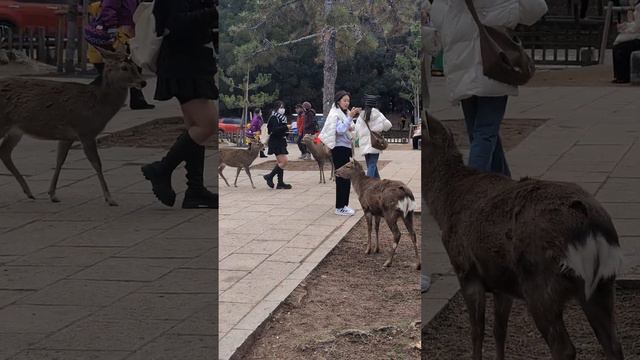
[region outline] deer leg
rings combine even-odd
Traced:
[[[230,187],[230,185],[225,177],[224,178],[223,171],[225,167],[225,164],[221,163],[218,168],[218,173],[222,178],[225,182],[228,187]]]
[[[58,142],[57,157],[56,166],[54,174],[50,185],[49,192],[50,200],[55,203],[60,202],[56,195],[56,190],[59,177],[61,169],[67,157],[69,151],[74,141],[62,140]]]
[[[395,252],[397,248],[401,235],[400,231],[397,224],[398,216],[396,215],[390,215],[389,217],[385,216],[385,219],[392,233],[394,238],[392,248],[391,248],[389,257],[383,266],[387,267],[391,266]]]
[[[330,159],[331,168],[330,181],[335,179],[335,168],[332,157]]]
[[[505,360],[505,344],[509,317],[514,299],[507,295],[499,293],[494,293],[494,314],[495,320],[494,331],[494,335],[496,343],[496,360]]]
[[[591,326],[594,331],[599,342],[603,348],[607,359],[610,360],[619,360],[623,359],[623,355],[621,346],[617,337],[616,325],[614,317],[614,305],[615,293],[614,280],[610,279],[600,283],[591,297],[587,300],[581,299],[580,304],[586,315]]]
[[[324,175],[323,172],[323,167],[319,161],[318,163],[319,173],[320,181],[319,179],[319,184],[322,184],[323,182]]]
[[[234,187],[237,187],[237,181],[240,173],[242,169],[243,168],[239,167],[235,169],[237,170],[235,179],[234,183]]]
[[[420,256],[418,252],[417,243],[417,237],[414,229],[413,222],[413,212],[409,212],[406,217],[403,217],[403,220],[408,231],[413,244],[415,256],[416,258],[415,268],[416,270],[420,270],[421,266]]]
[[[12,174],[18,182],[22,189],[29,199],[35,199],[29,187],[24,178],[20,173],[13,162],[11,156],[12,151],[22,138],[22,133],[18,131],[9,131],[4,138],[3,142],[0,146],[0,158],[5,166]]]
[[[81,140],[83,147],[84,152],[87,158],[96,171],[98,178],[100,182],[105,200],[110,206],[118,206],[117,202],[113,199],[108,189],[102,170],[102,166],[101,161],[98,154],[96,140],[93,138],[88,139],[86,138]]]
[[[374,250],[375,253],[379,253],[380,252],[379,241],[379,230],[381,218],[379,216],[375,216],[375,228],[376,240]]]
[[[250,184],[251,183],[253,189],[257,189],[256,188],[252,180],[252,179],[248,165],[246,168],[245,166],[245,170],[250,180]]]
[[[471,333],[473,348],[472,360],[482,360],[482,350],[484,337],[485,321],[485,287],[478,281],[473,279],[471,280],[461,280],[462,294],[466,304],[469,313],[471,326]]]
[[[530,288],[529,294],[538,294],[533,296],[524,295],[531,314],[538,329],[542,335],[550,349],[553,360],[574,360],[576,357],[576,351],[567,332],[563,319],[563,314],[564,302],[556,297],[551,297],[540,294],[547,290],[537,287],[535,290]]]
[[[365,254],[370,254],[371,252],[371,241],[372,223],[372,219],[373,215],[372,214],[367,212],[365,215],[366,220],[367,224],[367,247],[365,251]]]

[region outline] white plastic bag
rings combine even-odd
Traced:
[[[164,36],[168,34],[167,29],[164,35],[160,37],[156,35],[156,22],[153,13],[154,2],[141,2],[138,6],[133,16],[135,27],[135,37],[129,40],[132,61],[142,68],[149,71],[156,73],[157,67],[157,61],[158,55]]]

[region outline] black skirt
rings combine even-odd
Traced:
[[[196,99],[206,99],[217,100],[219,96],[218,90],[215,84],[213,77],[209,78],[174,78],[158,77],[155,95],[154,99],[161,101],[169,100],[176,97],[182,105],[183,104]]]
[[[288,154],[287,147],[287,142],[285,138],[270,138],[268,142],[268,153],[269,155],[273,154],[278,155],[286,155]]]

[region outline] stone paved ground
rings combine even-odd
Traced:
[[[219,228],[220,234],[220,326],[220,359],[229,359],[256,329],[319,263],[361,218],[362,214],[355,192],[351,191],[350,206],[357,210],[354,217],[342,217],[334,215],[335,183],[318,184],[319,176],[317,171],[285,171],[285,181],[292,184],[293,190],[273,190],[268,188],[261,176],[267,171],[253,170],[252,175],[257,189],[252,189],[245,173],[241,173],[238,188],[226,187],[222,179]],[[391,160],[380,172],[382,177],[404,181],[411,188],[420,205],[420,154],[417,150],[387,151],[381,155],[381,160]],[[297,159],[299,152],[295,145],[289,145],[290,159]],[[225,175],[232,185],[235,174],[234,168],[226,168]],[[274,160],[272,155],[265,160]]]
[[[520,97],[511,97],[506,116],[512,118],[549,118],[547,122],[507,155],[515,178],[526,175],[551,180],[576,182],[595,195],[613,216],[624,254],[623,277],[640,279],[640,114],[640,87],[526,87],[521,89]],[[438,275],[432,288],[423,298],[423,325],[435,316],[458,289],[458,284],[440,239],[439,230],[430,217],[424,228],[427,232],[423,246],[423,262],[428,272]],[[434,78],[431,89],[434,114],[443,119],[461,118],[461,111],[450,106],[444,98],[444,87],[443,78]]]
[[[57,204],[49,202],[46,193],[55,162],[55,143],[25,138],[14,151],[14,160],[36,195],[37,201],[25,199],[15,179],[0,165],[0,359],[79,359],[108,360],[131,359],[210,359],[217,349],[216,295],[217,291],[217,211],[186,211],[167,208],[155,201],[148,185],[140,174],[139,166],[162,156],[162,150],[121,148],[100,149],[107,182],[120,207],[108,207],[103,201],[97,178],[81,150],[73,149],[62,171],[58,194],[62,202]],[[163,103],[156,110],[134,112],[125,107],[108,126],[106,132],[127,128],[156,118],[179,115],[177,103]],[[217,184],[213,152],[207,155],[207,185],[215,191]],[[180,167],[173,178],[176,191],[184,191],[184,170]]]

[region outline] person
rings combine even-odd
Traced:
[[[269,174],[263,176],[269,187],[279,189],[292,189],[291,185],[284,182],[284,170],[288,162],[287,137],[290,129],[285,114],[285,106],[283,102],[279,100],[274,103],[273,110],[267,122],[267,127],[269,135],[268,146],[268,155],[276,154],[277,163]],[[274,185],[273,178],[277,175],[277,185]]]
[[[614,78],[613,83],[630,83],[630,58],[632,52],[640,50],[640,0],[635,0],[634,10],[627,13],[628,21],[617,25],[619,33],[614,42],[613,51],[613,64]],[[633,4],[633,0],[630,2]]]
[[[511,176],[499,134],[500,125],[504,116],[509,96],[516,96],[519,88],[490,79],[483,74],[483,70],[479,32],[465,1],[442,0],[433,2],[430,17],[435,28],[439,32],[444,53],[445,74],[450,100],[454,103],[461,102],[468,134],[471,145],[468,166],[479,170],[500,173],[506,176]],[[487,26],[514,28],[519,24],[531,25],[540,19],[547,11],[547,6],[544,0],[501,0],[495,1],[473,0],[481,22]]]
[[[357,118],[361,110],[360,108],[355,108],[349,109],[350,101],[350,94],[344,90],[340,90],[335,95],[333,104],[322,129],[319,136],[320,140],[324,144],[331,149],[333,162],[336,169],[337,169],[348,163],[352,154],[352,141],[353,137],[352,132],[354,129],[353,119]],[[336,178],[336,191],[335,214],[343,216],[352,216],[355,212],[352,208],[348,207],[350,191],[350,179]]]
[[[111,50],[128,52],[128,42],[134,35],[134,26],[133,15],[138,5],[138,0],[104,0],[90,3],[88,10],[91,17],[99,18],[99,22],[106,28],[116,32],[116,36]],[[146,100],[142,91],[131,86],[129,106],[132,110],[143,110],[155,108],[155,105],[149,104]],[[89,46],[87,55],[90,63],[92,63],[99,74],[91,84],[101,84],[105,64],[99,52],[93,46]],[[141,71],[141,67],[137,70]]]
[[[404,110],[401,114],[401,129],[403,130],[405,128],[407,120],[407,116],[405,111]]]
[[[296,107],[297,118],[295,124],[296,122],[296,127],[298,131],[297,138],[296,142],[301,153],[300,160],[304,160],[310,158],[310,154],[305,145],[302,141],[305,133],[304,129],[305,123],[305,113],[304,108],[301,104],[297,104]]]
[[[318,132],[317,123],[315,118],[316,112],[313,108],[311,102],[303,102],[302,106],[304,110],[304,125],[303,134],[309,134],[314,135]],[[308,151],[308,159],[311,160],[311,155]]]
[[[375,107],[377,102],[377,97],[366,95],[364,100],[365,104],[364,112],[358,117],[355,127],[356,135],[367,165],[367,176],[376,178],[380,178],[379,172],[377,166],[379,156],[382,151],[371,146],[371,134],[369,128],[375,132],[387,131],[392,128],[392,123]]]
[[[214,79],[217,69],[214,53],[214,32],[218,25],[218,13],[213,0],[190,1],[155,0],[153,12],[156,21],[156,32],[159,36],[169,30],[168,34],[164,37],[159,51],[157,63],[157,85],[154,99],[165,101],[175,98],[179,101],[183,115],[186,130],[180,135],[162,160],[142,166],[142,171],[146,179],[152,183],[153,192],[162,203],[168,206],[173,206],[176,196],[171,184],[171,174],[178,165],[184,161],[187,172],[187,187],[182,206],[184,208],[218,208],[218,195],[207,190],[203,183],[204,172],[205,144],[214,136],[218,113],[217,104],[218,90]]]
[[[262,112],[260,108],[255,108],[253,111],[253,115],[246,134],[249,140],[259,140],[261,133],[261,129],[264,123],[262,116]],[[260,150],[260,158],[264,158],[268,157],[264,154],[264,150]]]

